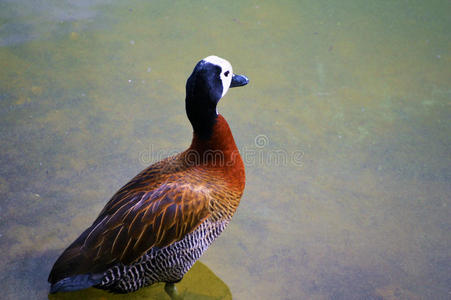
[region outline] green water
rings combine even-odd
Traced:
[[[185,81],[198,60],[214,53],[231,61],[235,72],[247,75],[251,81],[247,87],[230,90],[218,108],[229,122],[246,164],[247,180],[245,194],[232,223],[180,285],[187,299],[451,299],[451,24],[449,1],[359,1],[355,0],[333,1],[121,1],[106,0],[88,1],[0,1],[0,6],[0,287],[2,299],[47,299],[47,276],[56,258],[93,220],[112,194],[148,164],[188,147],[192,131],[184,111]],[[56,299],[156,299],[163,297],[162,286],[154,286],[130,295],[116,296],[94,289],[52,297]]]

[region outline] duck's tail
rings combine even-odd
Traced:
[[[74,291],[83,289],[88,288],[100,284],[103,278],[103,274],[79,274],[81,275],[76,275],[64,278],[53,284],[51,284],[50,291],[51,294],[58,292],[63,292]]]

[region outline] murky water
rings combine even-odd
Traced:
[[[246,74],[252,82],[247,87],[231,90],[218,107],[229,123],[246,162],[248,186],[233,222],[202,258],[201,262],[180,285],[188,299],[393,299],[451,299],[451,36],[450,1],[235,1],[212,1],[172,3],[165,1],[49,1],[4,1],[0,1],[0,290],[2,299],[47,299],[46,278],[58,254],[90,224],[113,193],[148,164],[189,146],[192,131],[184,111],[184,84],[196,61],[213,53],[230,60],[236,72]],[[91,289],[77,293],[58,295],[53,299],[130,299]],[[156,299],[163,297],[161,285],[127,296],[131,299]]]

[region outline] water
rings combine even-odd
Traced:
[[[230,90],[218,108],[228,121],[246,163],[247,181],[244,197],[232,223],[180,285],[188,299],[420,299],[451,299],[451,179],[450,172],[451,26],[449,1],[322,1],[205,1],[170,4],[165,1],[4,1],[0,1],[0,254],[0,287],[3,299],[47,299],[47,277],[54,260],[93,220],[112,194],[148,164],[188,147],[192,132],[184,111],[184,89],[186,80],[198,60],[213,53],[230,60],[236,72],[246,74],[252,82],[246,87]],[[55,299],[135,299],[163,297],[161,285],[126,296],[114,296],[94,289],[51,297]]]

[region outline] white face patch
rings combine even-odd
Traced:
[[[233,72],[231,64],[226,60],[217,56],[209,56],[205,58],[204,57],[203,61],[216,65],[220,67],[221,67],[221,71],[220,78],[222,82],[223,90],[221,98],[225,95],[230,87],[231,82],[233,74]]]

